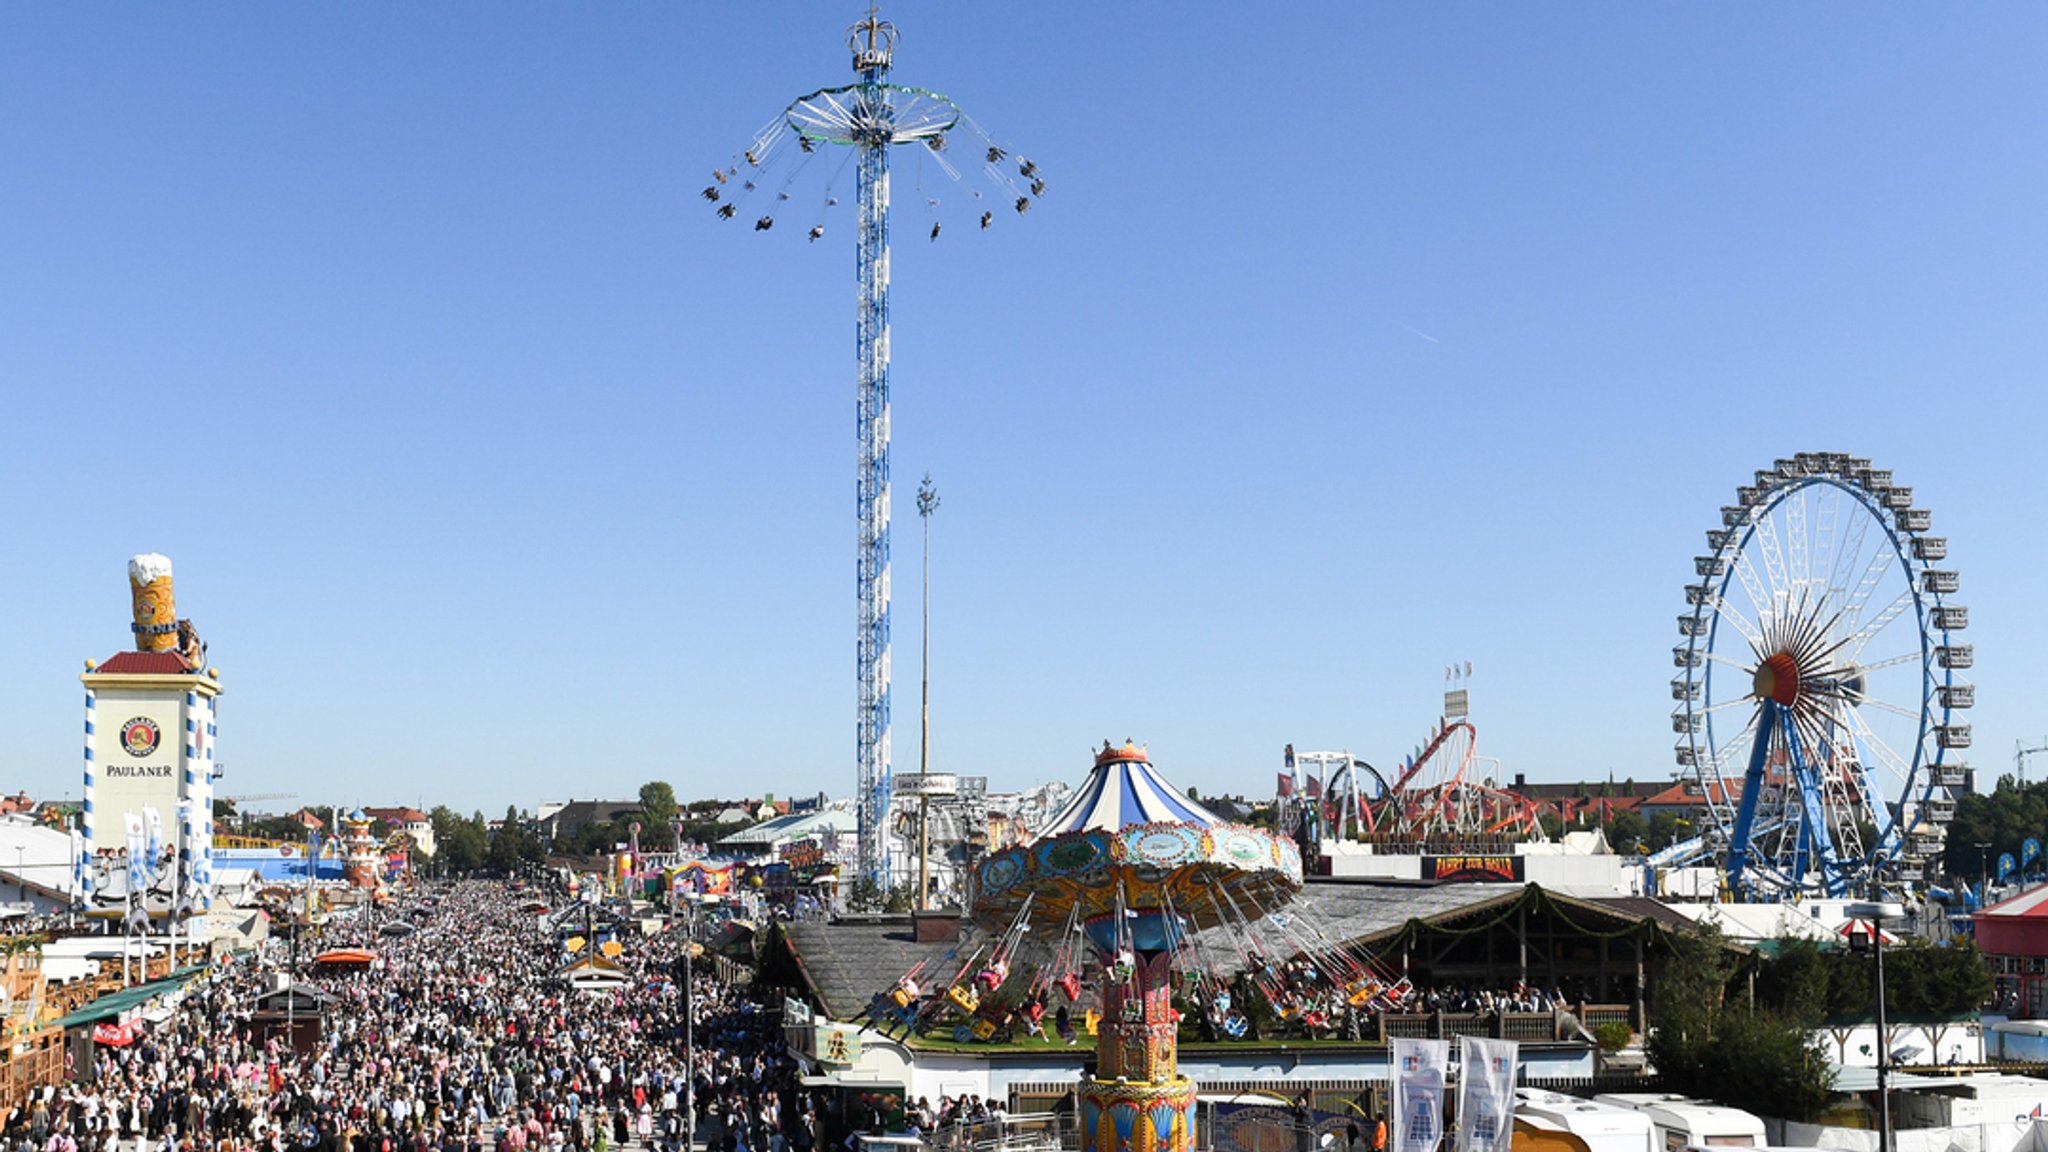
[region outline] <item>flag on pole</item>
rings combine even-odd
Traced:
[[[147,885],[145,857],[147,845],[145,824],[142,816],[132,811],[124,812],[128,855],[127,867],[129,891],[131,895],[141,892]]]
[[[1446,1040],[1396,1038],[1389,1042],[1393,1076],[1390,1135],[1392,1152],[1437,1152],[1442,1142],[1443,1097],[1449,1044]]]
[[[1292,796],[1294,791],[1294,781],[1288,773],[1277,773],[1277,797],[1286,798]]]
[[[161,859],[163,847],[161,815],[154,806],[145,806],[143,812],[147,830],[147,839],[145,851],[146,860],[144,877],[146,883],[152,883],[162,874]]]
[[[1519,1049],[1516,1041],[1467,1037],[1460,1038],[1462,1063],[1458,1090],[1458,1125],[1454,1152],[1509,1152],[1513,1131],[1514,1092]]]

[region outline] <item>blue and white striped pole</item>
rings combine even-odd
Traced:
[[[82,880],[74,892],[74,901],[83,906],[90,898],[94,882],[94,871],[92,864],[97,849],[94,808],[96,766],[94,751],[96,693],[88,687],[85,694],[84,742],[83,753],[83,796],[81,813],[82,849],[86,859],[81,869]]]

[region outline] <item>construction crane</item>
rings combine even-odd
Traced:
[[[2048,753],[2048,737],[2041,743],[2029,746],[2022,741],[2016,741],[2015,764],[2018,784],[2024,786],[2026,779],[2025,770],[2027,757]]]
[[[219,796],[214,797],[215,804],[224,802],[233,806],[239,817],[242,804],[262,801],[292,799],[297,799],[298,793],[254,793]]]

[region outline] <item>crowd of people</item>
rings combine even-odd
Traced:
[[[1568,1003],[1560,990],[1546,992],[1537,986],[1516,984],[1505,988],[1490,988],[1467,985],[1448,985],[1415,989],[1401,1007],[1407,1012],[1439,1012],[1492,1014],[1549,1012]]]
[[[683,934],[675,929],[630,939],[614,961],[629,979],[619,991],[574,992],[564,979],[564,942],[503,883],[476,880],[379,908],[363,908],[329,924],[321,945],[369,948],[377,956],[369,970],[301,973],[299,985],[333,998],[316,1040],[296,1046],[252,1020],[254,1002],[289,968],[282,940],[214,968],[192,984],[170,1014],[126,1047],[97,1047],[91,1072],[62,1087],[42,1089],[0,1125],[6,1152],[601,1152],[623,1148],[679,1152],[688,1137],[717,1152],[808,1152],[825,1141],[827,1103],[801,1091],[764,1007],[698,965],[687,994],[682,986]]]

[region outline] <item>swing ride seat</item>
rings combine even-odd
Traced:
[[[963,1012],[972,1013],[978,1009],[980,1001],[979,996],[970,985],[957,985],[947,989],[946,998]]]

